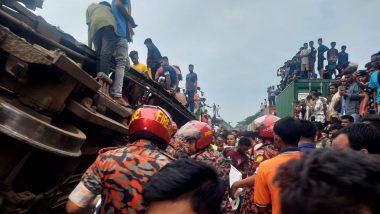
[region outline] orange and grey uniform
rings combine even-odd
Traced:
[[[250,155],[249,168],[248,172],[248,176],[252,176],[255,172],[260,163],[264,161],[272,158],[278,155],[278,151],[273,144],[266,144],[260,143],[255,146],[253,153],[251,150]],[[253,201],[253,188],[244,188],[244,190],[242,196],[242,202],[240,212],[242,214],[250,214],[257,213]]]
[[[139,213],[144,212],[145,208],[143,204],[142,192],[144,184],[159,170],[172,160],[160,151],[154,144],[146,140],[140,140],[121,148],[111,150],[100,154],[92,165],[87,169],[78,185],[70,195],[69,199],[79,207],[86,207],[96,195],[101,195],[102,200],[101,209],[101,213]]]
[[[208,146],[203,150],[191,156],[191,158],[195,158],[194,159],[205,163],[210,165],[214,167],[214,168],[217,172],[220,179],[224,184],[224,194],[221,209],[221,213],[226,214],[230,213],[234,213],[231,206],[229,202],[228,190],[229,186],[229,175],[231,166],[231,162],[227,159],[223,157],[223,156],[220,152],[213,150],[211,146]]]
[[[184,145],[172,138],[170,142],[165,151],[167,154],[176,159],[188,157],[188,155],[185,151],[185,145]]]

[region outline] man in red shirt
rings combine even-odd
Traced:
[[[232,165],[242,173],[244,178],[247,174],[248,167],[249,161],[249,157],[247,156],[247,152],[251,147],[251,143],[249,139],[250,138],[244,137],[239,140],[238,146],[227,149],[224,152],[225,157],[231,159],[232,163]]]

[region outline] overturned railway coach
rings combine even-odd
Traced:
[[[73,37],[61,31],[30,11],[42,6],[43,0],[0,0],[0,194],[0,213],[62,213],[68,195],[79,181],[84,171],[95,159],[100,148],[122,146],[127,142],[128,120],[136,107],[146,104],[161,106],[169,112],[177,124],[182,125],[195,117],[175,99],[155,82],[133,70],[126,71],[125,79],[132,108],[128,109],[121,106],[111,99],[108,92],[112,80],[105,75],[94,78],[95,72],[95,55],[92,50],[76,41]]]

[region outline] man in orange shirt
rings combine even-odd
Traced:
[[[266,213],[271,209],[273,214],[280,214],[280,189],[277,183],[273,183],[273,177],[275,176],[277,169],[281,164],[285,163],[289,160],[295,158],[300,158],[301,154],[298,148],[298,144],[301,135],[300,130],[300,122],[290,117],[286,117],[276,122],[274,126],[274,140],[276,145],[280,150],[280,154],[273,158],[262,162],[257,169],[256,173],[254,189],[254,204],[258,207],[259,213]]]

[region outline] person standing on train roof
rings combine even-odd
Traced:
[[[135,22],[131,15],[131,4],[130,0],[112,0],[111,8],[115,18],[117,26],[116,34],[117,38],[115,50],[115,59],[116,63],[115,72],[115,76],[113,84],[111,90],[111,94],[116,102],[124,106],[130,106],[122,97],[122,91],[124,76],[125,71],[130,67],[128,56],[128,41],[132,41],[133,30],[131,29],[137,27]]]

